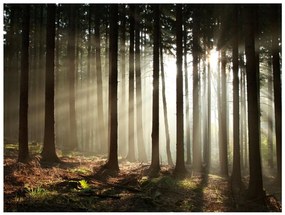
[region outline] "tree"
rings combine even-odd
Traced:
[[[55,133],[54,129],[55,125],[54,116],[54,79],[54,61],[55,39],[55,26],[56,4],[48,4],[47,9],[47,19],[46,42],[46,67],[45,90],[45,121],[44,136],[44,140],[43,149],[41,154],[42,156],[42,160],[50,162],[58,162],[59,160],[56,154],[55,145]]]
[[[174,173],[177,176],[185,176],[186,171],[185,167],[184,156],[184,139],[183,108],[183,82],[182,59],[182,5],[177,3],[176,8],[176,56],[177,60],[176,65],[177,63],[176,92],[176,100],[177,98],[176,107],[176,112],[177,110],[176,117],[177,115],[176,122],[176,128],[177,136],[176,134],[177,139],[176,146],[176,164],[175,168]]]
[[[255,50],[255,32],[253,20],[255,19],[255,6],[245,6],[244,10],[245,36],[245,45],[246,61],[247,85],[248,107],[248,116],[249,150],[249,158],[250,170],[249,168],[250,175],[248,191],[248,199],[254,199],[258,198],[262,200],[261,196],[264,196],[263,185],[262,170],[261,166],[260,145],[260,130],[255,128],[259,121],[258,93],[257,90],[258,89],[257,82],[258,82],[257,77],[256,65]]]
[[[118,95],[117,88],[118,82],[117,84],[118,78],[118,24],[117,20],[118,20],[118,4],[114,4],[110,6],[110,31],[113,34],[109,34],[109,55],[110,61],[109,70],[110,74],[109,79],[109,123],[110,127],[109,138],[109,147],[110,145],[108,160],[104,167],[110,170],[115,172],[119,171],[118,158],[118,134],[117,130],[118,130],[117,126],[118,122],[117,107],[117,99]]]
[[[277,164],[277,178],[280,183],[282,178],[282,176],[281,171],[282,173],[282,164],[281,160],[282,154],[282,119],[282,102],[281,91],[282,93],[281,84],[281,71],[280,66],[279,49],[280,51],[279,44],[280,30],[281,21],[280,18],[280,10],[281,10],[279,5],[273,5],[272,8],[272,43],[272,51],[273,63],[272,61],[273,66],[274,96],[275,118],[276,141]]]
[[[29,26],[30,18],[30,6],[28,5],[23,5],[23,20],[22,27],[23,25],[22,32],[22,40],[21,63],[21,68],[20,91],[20,99],[19,122],[19,146],[18,161],[21,162],[27,162],[29,158],[28,137],[28,95],[29,73],[29,30],[30,24]]]
[[[98,120],[101,124],[98,135],[99,139],[98,139],[100,147],[100,149],[102,153],[106,153],[107,144],[105,143],[107,142],[105,132],[106,132],[105,123],[104,113],[103,90],[102,70],[101,65],[101,47],[100,20],[100,12],[102,8],[100,5],[96,5],[95,8],[95,28],[94,26],[95,34],[95,51],[96,65],[97,85],[97,112]]]
[[[129,137],[128,146],[129,146],[127,158],[130,162],[135,160],[134,135],[135,134],[134,127],[134,107],[135,109],[134,102],[134,15],[135,7],[132,3],[132,5],[130,5],[130,23],[129,32],[130,36],[129,57],[129,121],[128,125]]]
[[[233,58],[233,116],[233,129],[234,137],[233,141],[234,141],[233,157],[233,161],[232,180],[234,187],[240,188],[241,184],[241,176],[240,155],[240,142],[239,121],[240,117],[239,112],[239,82],[238,71],[239,73],[238,64],[239,64],[238,59],[239,58],[238,51],[239,40],[238,35],[238,10],[237,6],[234,6],[233,11],[233,39],[232,44],[233,48],[232,52]]]
[[[75,36],[76,38],[75,31],[76,26],[75,17],[75,5],[70,5],[69,8],[69,24],[68,43],[67,52],[68,56],[68,60],[69,66],[68,65],[69,73],[69,102],[70,122],[69,139],[69,143],[68,148],[72,150],[76,149],[78,144],[77,141],[77,128],[76,121],[75,100],[75,75],[76,61],[75,54],[76,56],[75,45]]]
[[[200,124],[199,103],[199,76],[198,72],[199,54],[199,21],[198,23],[199,17],[199,6],[194,7],[193,16],[193,48],[192,52],[193,58],[193,172],[200,172],[202,168],[201,148],[200,139]]]
[[[184,63],[185,79],[184,77],[185,83],[185,102],[186,107],[185,122],[186,126],[185,130],[186,136],[185,135],[186,149],[186,162],[187,164],[191,164],[191,153],[190,126],[190,108],[189,89],[189,83],[188,78],[189,74],[188,74],[187,55],[187,49],[188,51],[187,42],[188,38],[187,37],[187,33],[186,18],[184,18],[184,28],[183,35],[184,53]]]
[[[135,64],[136,84],[136,100],[137,106],[136,104],[137,112],[136,110],[137,130],[137,134],[138,154],[138,160],[142,162],[146,162],[147,161],[147,157],[144,144],[143,126],[142,121],[142,108],[143,102],[142,104],[141,79],[141,63],[140,56],[141,58],[140,49],[140,14],[139,7],[140,6],[136,5],[134,10],[135,10],[134,14],[135,20],[135,50]]]
[[[159,159],[159,49],[160,27],[160,10],[159,5],[153,5],[153,17],[154,21],[153,28],[154,35],[153,48],[153,88],[152,119],[152,149],[151,164],[149,170],[148,170],[150,175],[155,175],[159,172],[160,168]]]
[[[220,171],[221,175],[227,177],[228,175],[228,159],[227,140],[228,142],[227,133],[227,107],[226,78],[226,62],[227,64],[225,49],[222,49],[221,52],[221,104],[220,108],[221,113],[220,124],[221,133],[220,140],[220,151],[219,149],[220,157],[220,167],[221,167]]]
[[[166,91],[165,83],[165,79],[163,59],[163,51],[162,38],[160,38],[160,54],[161,70],[162,88],[162,98],[163,104],[164,122],[165,126],[166,144],[166,149],[168,164],[172,166],[174,166],[171,154],[170,145],[170,137],[169,130],[168,117],[167,104],[165,91]]]

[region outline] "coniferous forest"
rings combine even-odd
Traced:
[[[4,135],[3,139],[4,187],[4,212],[215,212],[281,212],[282,152],[281,72],[282,68],[281,4],[122,4],[3,4],[4,39],[3,43],[4,57]]]

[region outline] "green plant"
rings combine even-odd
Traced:
[[[90,187],[86,180],[80,180],[79,182],[82,189],[85,190],[89,190],[90,188]]]

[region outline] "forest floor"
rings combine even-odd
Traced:
[[[267,195],[266,200],[266,204],[262,206],[253,202],[241,201],[237,204],[236,198],[233,196],[230,183],[227,179],[214,175],[198,175],[194,176],[190,174],[183,179],[175,179],[172,175],[173,168],[163,165],[158,176],[154,178],[150,178],[144,174],[149,165],[137,162],[131,163],[125,160],[120,160],[120,173],[116,176],[109,176],[103,173],[98,174],[100,167],[105,163],[106,159],[102,157],[91,156],[87,156],[77,153],[59,156],[63,163],[55,164],[49,164],[41,163],[39,154],[33,153],[31,160],[26,164],[21,163],[17,163],[17,147],[13,144],[5,144],[4,157],[4,212],[123,212],[212,212],[281,211],[281,203],[272,195]]]

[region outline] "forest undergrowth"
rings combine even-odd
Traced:
[[[149,165],[144,163],[135,162],[131,163],[124,159],[120,159],[120,172],[115,176],[111,176],[101,170],[102,165],[106,162],[106,158],[98,156],[88,156],[78,153],[61,154],[62,163],[49,164],[41,162],[39,153],[35,150],[28,164],[17,163],[17,148],[15,144],[5,144],[4,157],[4,212],[11,212],[113,212],[191,212],[219,212],[250,211],[281,211],[281,205],[272,194],[266,197],[266,205],[262,206],[253,202],[244,201],[241,196],[237,201],[237,196],[232,193],[231,185],[228,180],[216,175],[208,175],[202,174],[193,176],[190,172],[184,179],[177,179],[172,176],[173,169],[167,165],[162,165],[159,175],[153,178],[149,178],[145,173]]]

